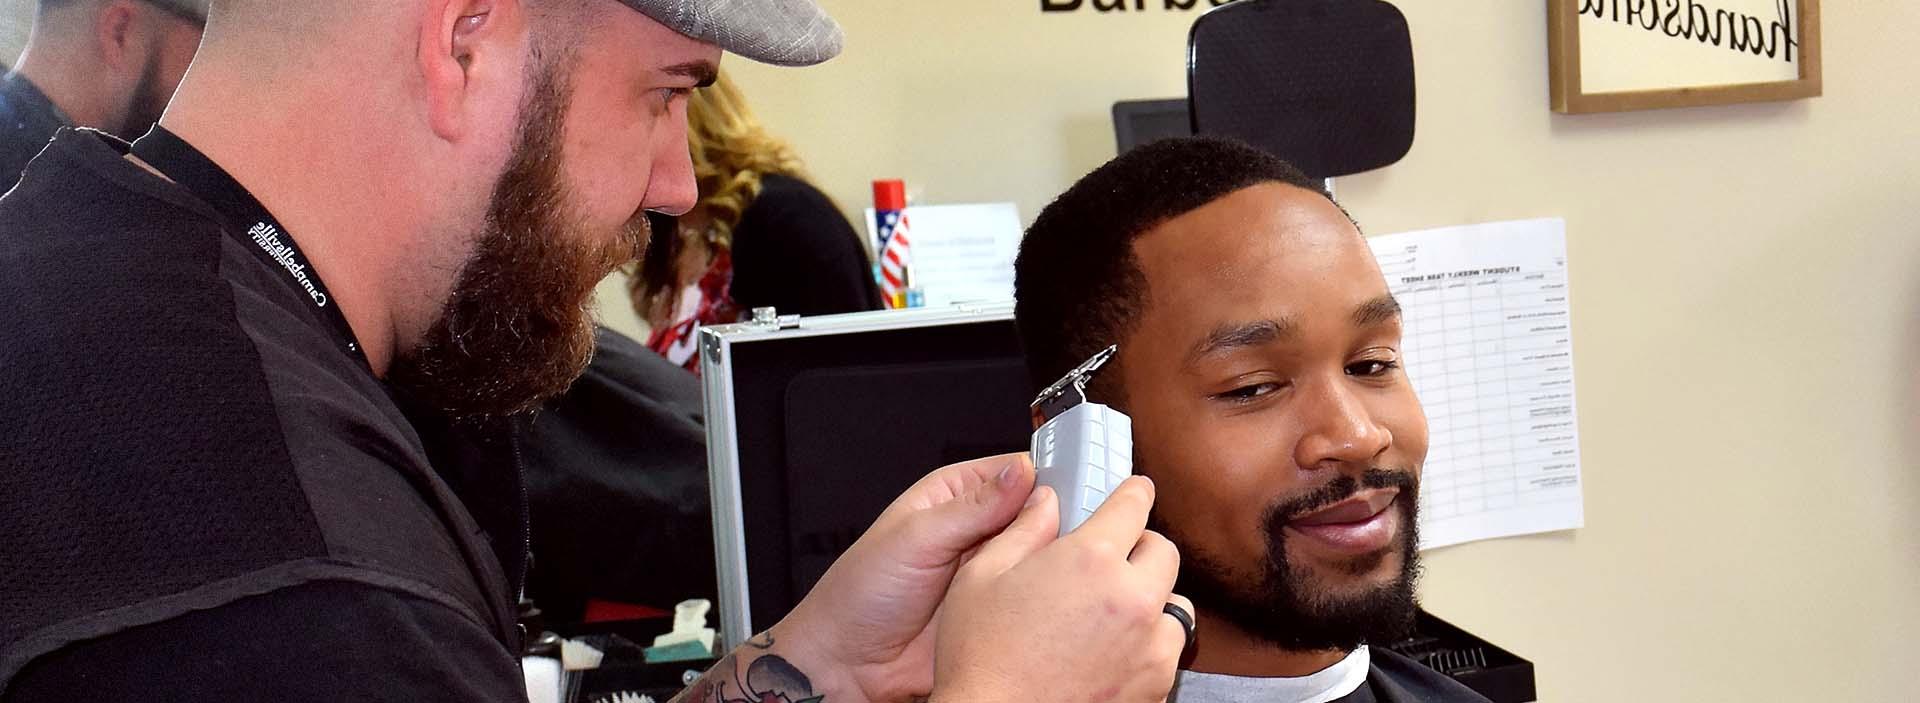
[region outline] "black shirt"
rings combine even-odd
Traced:
[[[341,347],[304,295],[252,251],[203,200],[123,159],[127,145],[95,131],[61,131],[17,187],[0,203],[0,428],[0,621],[0,700],[522,701],[526,697],[515,657],[519,636],[511,601],[522,543],[508,499],[476,490],[489,485],[519,486],[511,471],[472,457],[502,454],[435,430],[429,443],[385,387]]]
[[[826,195],[803,180],[771,173],[762,178],[762,191],[742,214],[732,233],[733,280],[728,293],[743,312],[759,307],[775,307],[782,314],[820,315],[880,309],[880,294],[866,250],[858,234]]]
[[[9,73],[0,78],[0,194],[13,187],[24,169],[44,148],[58,130],[71,125],[71,120],[41,91],[24,76],[17,73]]]

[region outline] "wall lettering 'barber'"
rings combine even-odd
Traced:
[[[1234,0],[1039,0],[1041,11],[1053,13],[1085,10],[1101,13],[1124,12],[1145,12],[1150,10],[1169,11],[1188,11],[1203,10],[1229,3]]]

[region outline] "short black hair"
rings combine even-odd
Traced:
[[[1334,201],[1322,184],[1276,156],[1240,142],[1208,137],[1165,139],[1132,149],[1088,174],[1043,209],[1024,237],[1015,264],[1016,323],[1025,348],[1028,368],[1036,390],[1047,386],[1109,344],[1115,344],[1130,330],[1145,298],[1145,280],[1133,256],[1132,243],[1139,235],[1163,223],[1250,186],[1276,181],[1308,190]],[[1119,402],[1110,384],[1095,383],[1095,393]],[[1124,348],[1114,362],[1124,363]]]

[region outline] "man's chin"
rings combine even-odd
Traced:
[[[1299,546],[1298,542],[1287,542],[1287,563],[1319,584],[1335,590],[1350,585],[1363,588],[1366,584],[1387,584],[1399,578],[1404,566],[1406,548],[1403,535],[1387,545],[1363,554],[1325,553]]]
[[[454,418],[496,417],[527,412],[565,391],[587,366],[595,343],[591,320],[583,316],[576,324],[551,327],[548,334],[516,339],[486,333],[466,336],[463,344],[451,341],[457,336],[436,329],[438,339],[398,360],[387,379],[417,402]]]
[[[1292,565],[1302,592],[1320,600],[1335,601],[1363,600],[1374,594],[1393,589],[1403,577],[1403,560],[1396,551],[1389,549],[1379,553],[1329,562],[1302,560],[1293,561]]]

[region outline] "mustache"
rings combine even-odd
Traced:
[[[1268,510],[1266,522],[1270,529],[1276,531],[1293,520],[1350,498],[1363,489],[1396,488],[1400,490],[1400,499],[1415,499],[1419,482],[1411,470],[1373,467],[1363,472],[1357,479],[1351,475],[1343,474],[1322,485],[1281,501]]]
[[[655,228],[644,210],[631,217],[619,227],[612,238],[599,248],[591,265],[596,266],[601,277],[641,260],[647,253]]]

